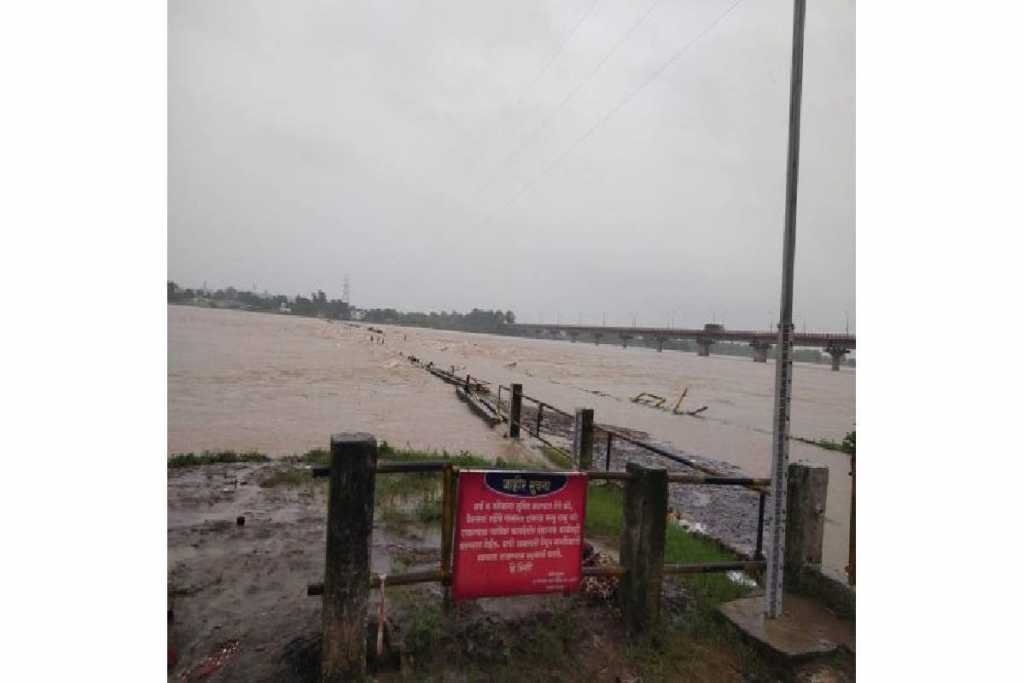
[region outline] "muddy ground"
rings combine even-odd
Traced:
[[[325,480],[302,480],[287,485],[265,486],[276,472],[294,472],[300,465],[278,461],[269,463],[220,464],[168,470],[168,567],[169,643],[177,659],[167,675],[170,681],[316,681],[320,642],[320,598],[306,596],[307,583],[322,581],[326,527]],[[387,590],[387,638],[390,648],[376,664],[378,680],[593,680],[600,681],[691,680],[715,681],[776,680],[781,676],[749,651],[728,642],[684,640],[661,646],[687,655],[661,675],[662,655],[652,649],[627,648],[614,598],[602,600],[602,590],[570,598],[539,596],[472,601],[460,604],[450,620],[441,618],[442,590],[439,585],[423,584]],[[437,567],[440,542],[437,527],[394,520],[382,512],[375,521],[371,571],[390,574]],[[853,679],[850,666],[830,664],[783,674],[788,679],[825,681]],[[665,612],[683,619],[690,605],[682,589],[666,582]],[[380,592],[371,591],[371,614],[376,615]]]

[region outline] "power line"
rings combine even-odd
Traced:
[[[517,193],[494,214],[501,213],[511,205],[536,184],[536,182],[545,176],[570,154],[573,150],[585,141],[599,128],[623,108],[651,83],[659,77],[673,64],[687,52],[689,48],[710,32],[734,10],[744,0],[736,0],[729,8],[710,23],[701,32],[682,47],[637,88],[621,100],[582,135],[576,140],[531,180],[524,184]]]
[[[544,77],[565,51],[579,29],[594,12],[600,0],[593,0],[587,10],[583,12],[579,19],[542,69],[538,71],[534,78],[523,88],[519,97],[512,106],[513,110],[523,103],[527,95]],[[476,134],[470,136],[472,145],[477,144],[484,135]],[[482,186],[474,192],[474,197],[481,190]]]
[[[513,106],[513,109],[522,102],[525,96],[543,77],[557,61],[573,38],[578,30],[593,13],[600,0],[594,0],[589,7],[569,33],[558,49],[544,67],[523,91],[523,93]]]
[[[499,164],[496,172],[472,194],[476,197],[490,187],[498,177],[502,169],[514,158],[533,142],[535,138],[561,110],[593,77],[646,19],[651,15],[656,8],[663,0],[655,0],[648,8],[620,38],[589,73],[586,77],[578,82],[548,116],[543,119],[527,136],[523,142]]]

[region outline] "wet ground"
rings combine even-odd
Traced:
[[[326,529],[326,488],[322,479],[290,486],[262,487],[273,471],[295,465],[280,463],[213,465],[168,470],[168,604],[174,615],[169,625],[169,643],[177,658],[167,677],[176,681],[317,681],[321,622],[320,598],[306,596],[306,584],[322,580]],[[432,680],[459,681],[523,680],[515,672],[533,680],[636,681],[638,668],[652,665],[623,646],[625,638],[615,602],[602,591],[585,591],[574,598],[543,595],[461,602],[443,625],[437,618],[443,590],[435,583],[387,590],[388,651],[373,664],[381,668],[378,680],[406,680],[413,666],[427,666]],[[372,572],[393,573],[438,567],[440,542],[436,526],[398,524],[376,516],[371,553]],[[778,679],[755,668],[748,652],[732,643],[705,642],[686,645],[696,649],[674,662],[677,674],[643,680],[747,681]],[[800,681],[853,681],[851,664],[818,663],[791,673]],[[689,599],[668,581],[663,603],[668,614],[686,614]],[[418,641],[420,656],[430,658],[431,648],[443,648],[456,659],[436,658],[429,664],[401,658],[397,651],[415,651]],[[370,591],[370,615],[376,615],[381,593]]]
[[[323,579],[326,530],[326,499],[323,479],[304,485],[267,488],[259,486],[278,464],[233,464],[174,469],[168,471],[168,604],[174,610],[169,639],[179,657],[173,675],[198,677],[210,654],[225,648],[233,661],[216,680],[250,681],[280,679],[288,665],[284,658],[296,639],[320,633],[320,599],[306,596],[306,585]],[[438,530],[426,528],[397,530],[389,523],[375,524],[371,557],[373,573],[391,573],[436,567],[440,557]]]

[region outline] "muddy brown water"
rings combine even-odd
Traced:
[[[326,446],[332,431],[367,431],[394,445],[453,451],[467,450],[494,457],[523,458],[529,446],[504,440],[501,428],[490,429],[453,396],[452,388],[405,361],[407,354],[493,382],[524,384],[524,392],[569,411],[578,406],[595,408],[595,421],[642,430],[677,451],[732,465],[752,476],[769,476],[774,364],[727,356],[700,357],[696,354],[608,344],[577,343],[375,325],[384,331],[384,344],[371,343],[367,328],[301,317],[176,306],[168,306],[168,453],[215,449],[257,449],[278,456]],[[797,363],[793,373],[792,435],[839,440],[855,423],[855,370]],[[848,456],[792,441],[790,459],[825,466],[830,470],[824,565],[832,574],[840,574],[847,560],[850,483]],[[688,387],[683,409],[709,406],[703,417],[679,416],[633,403],[628,399],[644,391],[675,399]]]

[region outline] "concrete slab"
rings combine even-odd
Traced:
[[[744,598],[720,605],[719,611],[745,635],[783,659],[795,660],[829,654],[841,646],[855,655],[855,626],[853,622],[842,620],[819,603],[801,596],[785,594],[783,616],[770,620],[764,618],[764,598],[760,596]]]

